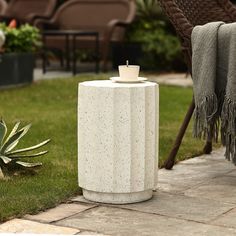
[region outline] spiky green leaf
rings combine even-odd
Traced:
[[[17,122],[14,126],[12,130],[8,136],[5,142],[7,142],[17,131],[20,124],[20,122]]]
[[[20,161],[16,161],[15,163],[23,167],[28,168],[32,168],[42,166],[42,163],[29,163]]]
[[[28,125],[22,128],[18,131],[10,138],[9,139],[6,143],[5,141],[4,147],[5,145],[6,144],[7,144],[5,148],[4,153],[8,153],[9,152],[16,147],[16,146],[21,138],[27,133],[31,126],[31,124]],[[10,140],[15,136],[15,135],[19,133],[19,132],[21,133],[18,137],[18,138],[13,141]],[[9,142],[11,143],[8,143]]]
[[[10,145],[8,147],[5,152],[5,154],[6,156],[8,152],[6,151],[14,149],[17,145],[19,143],[19,139],[17,140]]]
[[[0,154],[0,159],[2,159],[2,161],[6,164],[10,163],[10,162],[13,160],[5,156],[1,155]]]
[[[7,132],[7,127],[4,121],[2,119],[0,122],[0,143],[3,143],[4,138]]]
[[[30,147],[17,150],[9,152],[6,153],[9,155],[11,155],[25,152],[34,150],[39,148],[45,145],[50,142],[50,139],[49,139],[47,140],[46,140],[36,145]]]
[[[27,133],[31,126],[31,124],[29,124],[24,127],[20,129],[23,130],[22,137]]]
[[[48,151],[43,151],[38,153],[32,154],[20,155],[10,156],[10,158],[14,159],[21,158],[32,157],[36,157],[44,155],[48,153]]]
[[[8,141],[4,143],[0,151],[2,155],[3,154],[5,153],[6,150],[7,152],[7,148],[14,146],[15,143],[19,141],[17,140],[19,140],[21,136],[24,131],[25,130],[21,130],[17,132],[10,138],[9,139]]]
[[[3,179],[4,177],[4,173],[0,165],[0,179]]]

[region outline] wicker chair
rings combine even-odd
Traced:
[[[219,21],[223,21],[227,23],[236,22],[236,9],[232,3],[228,0],[158,0],[166,14],[175,28],[178,35],[181,41],[182,49],[188,68],[191,74],[192,65],[192,61],[191,56],[192,56],[191,47],[191,34],[194,26],[198,25],[202,25],[210,22]],[[176,156],[186,130],[193,113],[195,106],[193,99],[185,117],[182,125],[177,136],[173,147],[165,164],[165,169],[170,169],[174,166]],[[212,141],[209,137],[203,150],[205,154],[210,154],[212,150]]]
[[[5,11],[0,16],[0,20],[2,21],[9,22],[12,18],[16,19],[19,23],[28,23],[33,24],[34,20],[38,18],[50,18],[53,13],[57,3],[57,0],[11,0],[8,5]]]
[[[4,14],[6,10],[7,6],[7,2],[4,0],[0,0],[0,14]]]
[[[35,25],[42,30],[53,28],[53,27],[58,30],[72,30],[91,31],[95,31],[99,33],[99,45],[104,72],[107,68],[108,59],[110,44],[113,43],[118,43],[123,41],[125,31],[128,26],[133,20],[135,16],[136,9],[135,0],[70,0],[61,5],[54,15],[50,20],[39,20],[35,22]],[[56,48],[63,51],[65,47],[65,39],[57,36],[47,37],[46,44],[46,48]],[[89,37],[87,38],[79,39],[76,41],[78,45],[77,48],[94,48],[94,38]]]

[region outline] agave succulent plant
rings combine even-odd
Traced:
[[[44,155],[49,151],[43,151],[36,153],[31,153],[27,154],[26,152],[29,152],[37,149],[47,144],[50,140],[51,139],[48,139],[36,145],[30,147],[19,149],[15,149],[20,140],[29,130],[31,126],[31,124],[27,125],[23,128],[19,128],[21,122],[17,122],[14,126],[8,136],[7,133],[7,128],[6,123],[2,120],[0,120],[0,175],[5,176],[9,174],[10,173],[15,173],[16,171],[23,170],[31,169],[42,165],[42,163],[31,163],[20,160],[23,158],[36,157]]]

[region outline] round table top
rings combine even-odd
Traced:
[[[145,82],[128,83],[114,82],[110,80],[95,80],[93,81],[87,81],[80,83],[80,85],[92,87],[107,88],[130,88],[135,87],[135,88],[139,87],[143,87],[158,86],[158,84],[154,82],[145,81]]]

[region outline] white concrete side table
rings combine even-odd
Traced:
[[[79,88],[78,141],[78,161],[79,185],[83,190],[83,194],[86,199],[97,202],[120,204],[138,202],[152,198],[152,192],[156,185],[158,165],[158,138],[159,116],[159,88],[157,84],[152,82],[134,83],[115,83],[107,80],[105,81],[92,81],[80,83]]]

